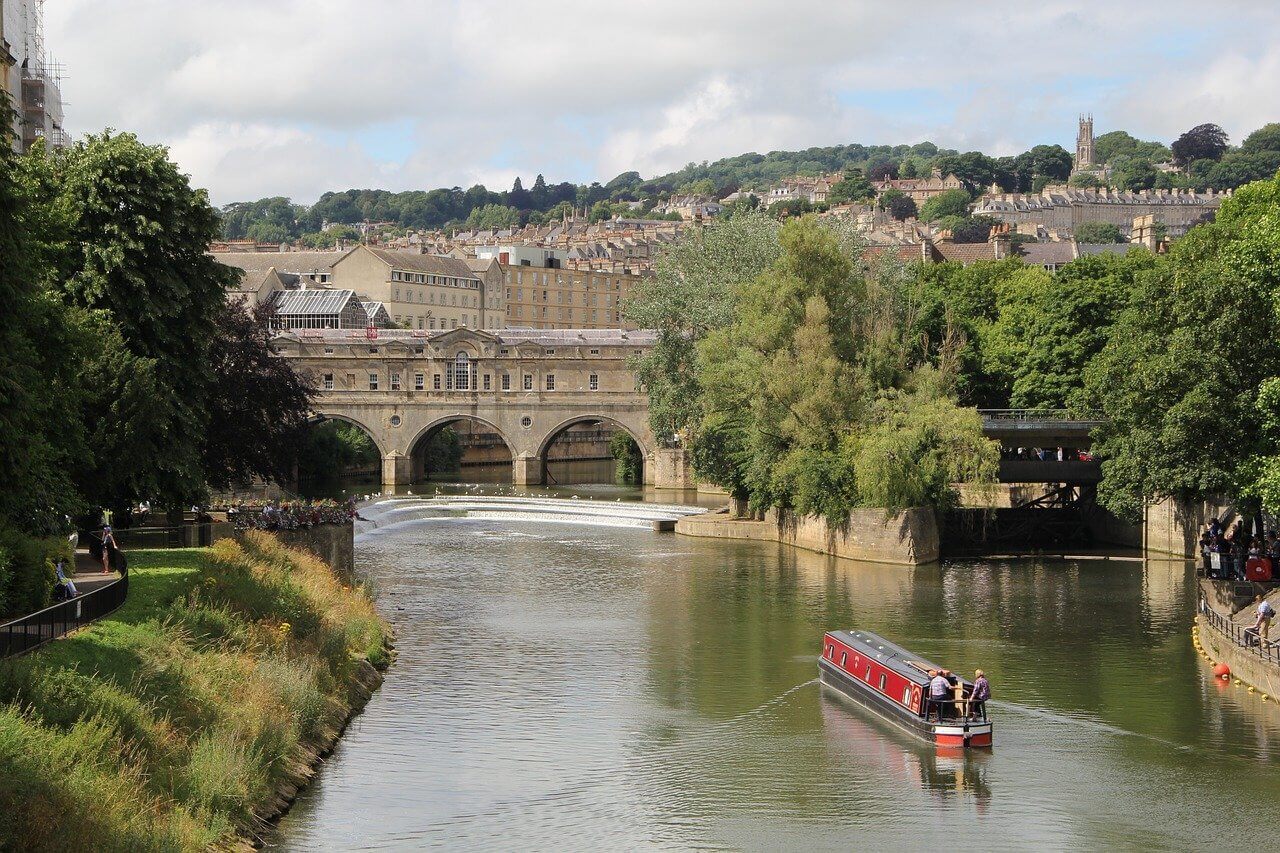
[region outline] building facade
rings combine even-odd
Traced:
[[[63,106],[60,88],[60,66],[45,53],[43,25],[43,0],[0,0],[0,68],[3,72],[3,87],[7,94],[13,111],[12,122],[15,149],[25,152],[41,141],[52,147],[63,147],[70,141],[63,128]]]
[[[467,262],[458,258],[384,249],[362,245],[352,250],[333,264],[334,286],[352,290],[373,301],[381,302],[396,325],[417,330],[480,328],[485,317],[484,302],[486,291],[482,277]]]
[[[919,207],[931,198],[953,189],[963,189],[963,182],[953,174],[944,176],[935,168],[929,177],[919,178],[892,179],[870,182],[878,196],[889,190],[896,190],[910,197]]]
[[[1229,197],[1230,192],[1179,190],[1146,190],[1138,192],[1112,190],[1107,188],[1083,189],[1055,185],[1046,187],[1040,194],[990,194],[981,198],[972,210],[972,214],[987,216],[1016,227],[1034,226],[1066,236],[1072,234],[1079,225],[1090,222],[1102,222],[1116,225],[1124,235],[1130,235],[1135,218],[1151,215],[1164,225],[1170,238],[1182,237],[1191,227],[1212,218],[1223,198]]]
[[[504,269],[503,297],[505,325],[509,328],[554,329],[581,329],[634,328],[623,319],[622,306],[640,277],[633,274],[590,270],[521,266],[509,266]]]

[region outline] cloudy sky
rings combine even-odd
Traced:
[[[46,6],[46,45],[66,69],[67,126],[76,135],[111,126],[169,146],[176,161],[220,203],[280,194],[308,204],[326,190],[369,186],[396,190],[481,183],[500,189],[542,171],[549,182],[603,180],[633,168],[648,177],[696,161],[743,153],[846,143],[910,143],[928,139],[946,147],[1006,155],[1044,141],[1073,146],[1076,113],[1092,110],[1098,134],[1117,127],[1165,142],[1199,122],[1216,121],[1238,142],[1250,129],[1280,118],[1280,1],[1256,0],[1088,2],[1063,0],[893,3],[882,0],[539,0],[362,0],[50,0]]]

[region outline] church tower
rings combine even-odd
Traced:
[[[1087,115],[1081,114],[1079,120],[1075,164],[1076,170],[1088,169],[1094,166],[1094,150],[1093,119],[1091,114]]]

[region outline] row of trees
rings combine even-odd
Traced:
[[[905,265],[888,258],[868,258],[840,227],[806,219],[780,225],[761,214],[733,217],[687,237],[659,260],[657,277],[641,286],[628,309],[634,321],[659,330],[659,344],[638,362],[639,376],[649,392],[654,433],[691,446],[697,471],[759,507],[776,506],[839,517],[855,506],[947,505],[950,482],[981,477],[990,470],[989,450],[974,431],[973,407],[1063,408],[1106,417],[1094,441],[1105,471],[1099,499],[1123,518],[1136,518],[1150,499],[1231,495],[1280,512],[1280,203],[1280,175],[1245,186],[1222,205],[1216,221],[1197,227],[1162,256],[1141,249],[1078,259],[1052,274],[1014,258],[972,264]]]
[[[309,388],[284,362],[269,355],[266,318],[225,301],[232,271],[212,261],[205,251],[221,226],[203,191],[193,190],[162,148],[144,145],[130,134],[91,136],[64,151],[16,156],[0,138],[0,343],[0,530],[31,536],[64,531],[66,518],[94,507],[121,507],[144,497],[164,507],[201,499],[207,489],[253,476],[287,476],[309,405]],[[7,558],[0,553],[0,576]]]

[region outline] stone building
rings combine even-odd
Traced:
[[[485,288],[480,276],[462,259],[404,251],[398,251],[360,245],[335,262],[332,267],[334,285],[357,292],[373,301],[381,302],[396,324],[406,328],[423,330],[465,327],[479,328],[484,314]]]
[[[272,328],[278,330],[296,329],[367,329],[373,320],[365,304],[356,294],[349,290],[321,288],[282,290],[274,292],[271,298],[276,310],[271,322]]]
[[[348,253],[338,251],[254,252],[212,252],[211,256],[219,262],[238,270],[239,276],[228,292],[230,298],[242,300],[251,305],[268,300],[277,291],[301,287],[330,286],[333,278],[332,265]]]
[[[1115,225],[1128,236],[1135,218],[1151,215],[1164,224],[1170,238],[1180,237],[1195,225],[1211,219],[1223,200],[1230,192],[1178,190],[1147,190],[1136,192],[1108,189],[1080,189],[1051,184],[1039,194],[993,193],[982,197],[972,209],[973,215],[988,216],[1021,230],[1025,227],[1040,228],[1063,235],[1072,234],[1079,225],[1090,222],[1103,222]]]
[[[870,182],[878,196],[891,189],[899,191],[911,198],[919,207],[931,198],[953,189],[963,189],[963,182],[953,174],[943,176],[939,170],[935,168],[929,177],[919,178],[902,178]]]
[[[43,0],[0,0],[0,87],[7,93],[13,113],[14,148],[24,152],[40,141],[51,147],[64,147],[70,140],[63,128],[63,103],[60,90],[61,66],[47,55],[44,47]]]
[[[632,274],[590,270],[527,266],[507,266],[504,272],[503,300],[506,327],[541,329],[580,329],[633,328],[623,321],[621,306],[640,277]]]
[[[1093,116],[1089,115],[1080,115],[1079,119],[1074,166],[1077,171],[1086,171],[1095,166],[1093,123]]]

